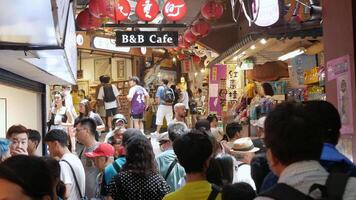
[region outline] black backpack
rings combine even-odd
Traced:
[[[174,92],[172,89],[167,86],[165,86],[164,89],[163,93],[162,98],[163,99],[165,103],[173,103],[175,99]]]
[[[116,100],[112,86],[113,85],[107,84],[109,85],[105,85],[103,86],[104,96],[104,101],[107,102],[111,102]]]
[[[346,185],[349,178],[349,174],[341,173],[331,173],[328,177],[325,185],[313,184],[309,190],[309,194],[316,190],[320,190],[322,194],[321,200],[342,200]],[[307,195],[296,189],[286,184],[282,183],[278,183],[270,189],[262,193],[258,196],[268,197],[272,198],[276,200],[286,200],[284,199],[293,200],[315,200],[311,196]]]

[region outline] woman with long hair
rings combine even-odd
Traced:
[[[73,126],[73,121],[74,123],[73,117],[70,111],[65,107],[64,98],[58,91],[54,96],[54,103],[49,113],[49,117],[50,121],[48,123],[48,128],[49,130],[56,129],[61,129],[67,132],[67,128]]]
[[[123,167],[123,170],[116,175],[112,181],[109,186],[109,192],[111,196],[114,200],[142,200],[146,199],[155,200],[161,200],[170,190],[169,186],[163,178],[158,172],[152,147],[150,142],[144,135],[138,134],[129,139],[126,148],[126,162]]]
[[[90,107],[90,103],[86,98],[79,103],[79,115],[75,120],[75,122],[77,122],[81,119],[87,117],[92,118],[95,122],[97,126],[97,131],[101,131],[105,130],[105,126],[104,123],[99,114],[93,112],[91,106]]]

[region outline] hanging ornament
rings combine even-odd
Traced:
[[[88,30],[98,28],[101,26],[101,20],[90,14],[88,7],[78,14],[76,20],[78,27],[82,29],[83,30]]]
[[[189,48],[192,44],[191,44],[184,39],[183,36],[180,35],[178,38],[178,46],[183,49],[185,49]]]
[[[201,13],[204,18],[208,20],[215,20],[221,18],[223,14],[224,10],[223,6],[220,4],[219,4],[212,0],[211,0],[206,3],[202,8],[201,6]]]
[[[187,11],[186,2],[185,4],[184,0],[167,0],[164,5],[163,8],[163,13],[166,19],[170,21],[178,21],[182,20],[185,16]]]
[[[98,18],[106,17],[113,18],[114,18],[114,13],[116,2],[115,0],[90,0],[89,5],[89,12],[94,16]]]
[[[201,58],[199,56],[195,55],[194,56],[193,54],[192,59],[195,64],[199,64],[201,60]]]
[[[136,9],[136,14],[139,19],[143,21],[149,22],[154,20],[157,16],[159,12],[159,6],[156,1],[157,0],[140,0],[137,2]]]
[[[115,16],[115,20],[116,22],[121,21],[127,20],[130,14],[131,8],[129,2],[126,0],[117,0],[115,7],[115,12],[114,10]]]
[[[191,31],[192,30],[188,29],[184,32],[183,38],[184,36],[184,40],[188,42],[188,43],[192,43],[196,42],[197,38]]]
[[[191,31],[195,36],[199,37],[203,37],[207,36],[210,31],[211,27],[209,23],[202,19],[200,19],[196,21],[192,24]]]
[[[207,67],[209,64],[213,59],[214,58],[208,57],[207,57],[204,62],[204,66]]]
[[[185,59],[186,55],[185,57],[185,54],[181,53],[177,55],[178,60],[182,60]]]

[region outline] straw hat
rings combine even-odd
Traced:
[[[252,141],[249,137],[246,137],[238,139],[232,143],[231,148],[232,146],[231,150],[234,152],[241,153],[253,152],[256,152],[260,150],[260,148],[255,147]]]

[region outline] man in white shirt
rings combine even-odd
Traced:
[[[112,130],[112,118],[118,111],[120,105],[119,104],[119,94],[120,94],[116,86],[111,84],[110,83],[110,77],[105,75],[99,78],[102,85],[99,90],[97,99],[104,103],[105,111],[106,109],[107,124],[109,128],[109,130]]]
[[[60,129],[53,129],[47,133],[44,140],[48,146],[48,149],[52,157],[60,157],[60,162],[59,162],[61,170],[60,177],[61,181],[63,181],[66,187],[66,193],[65,195],[66,199],[81,199],[85,194],[85,174],[83,166],[81,162],[78,157],[70,152],[67,146],[68,138],[67,133]]]

